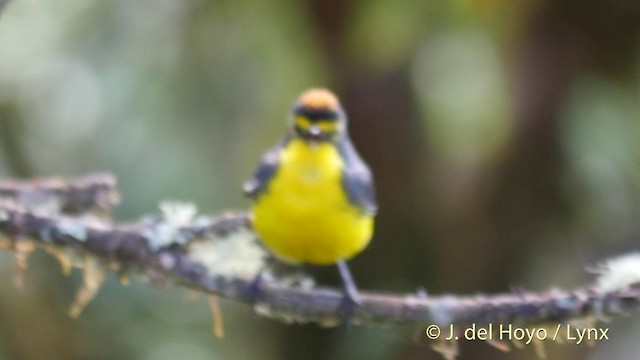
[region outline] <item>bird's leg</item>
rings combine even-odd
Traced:
[[[346,305],[350,308],[357,305],[361,305],[362,301],[358,292],[355,282],[354,282],[346,262],[343,260],[338,260],[337,265],[338,269],[343,281],[345,294],[345,299]]]
[[[262,291],[262,286],[264,282],[265,278],[266,269],[263,268],[258,272],[248,285],[246,289],[246,293],[253,301],[257,300],[260,296]]]

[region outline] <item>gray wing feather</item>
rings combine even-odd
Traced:
[[[365,211],[368,215],[375,215],[378,209],[375,193],[373,177],[368,167],[361,158],[353,146],[349,138],[345,136],[338,145],[339,150],[345,162],[343,173],[343,185],[348,195],[350,201]]]
[[[245,195],[254,199],[258,198],[266,189],[270,181],[275,174],[280,164],[280,154],[282,149],[289,141],[289,137],[285,137],[268,151],[263,157],[253,177],[244,183],[243,188]]]

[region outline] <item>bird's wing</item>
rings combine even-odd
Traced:
[[[289,137],[287,136],[265,153],[253,177],[244,183],[243,190],[246,196],[255,199],[261,195],[276,172],[280,163],[280,154],[282,149],[289,141]]]
[[[378,209],[375,193],[373,178],[369,168],[360,157],[351,142],[349,138],[345,136],[338,144],[338,148],[344,160],[343,179],[342,178],[343,185],[351,202],[359,207],[370,215],[375,215]]]

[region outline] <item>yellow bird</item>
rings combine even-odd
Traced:
[[[253,199],[253,226],[262,241],[278,258],[291,263],[307,263],[317,265],[337,264],[343,282],[347,299],[354,303],[359,303],[359,296],[346,262],[365,248],[372,237],[374,218],[377,208],[371,172],[355,150],[347,132],[347,118],[336,96],[327,89],[312,89],[303,93],[294,105],[288,126],[288,130],[283,139],[265,154],[253,178],[244,184],[244,192]]]

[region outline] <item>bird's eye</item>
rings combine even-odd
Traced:
[[[326,134],[334,134],[342,132],[344,128],[344,123],[337,121],[334,119],[326,119],[312,120],[305,116],[295,116],[293,122],[295,127],[298,131],[307,132],[312,131],[321,133]]]

